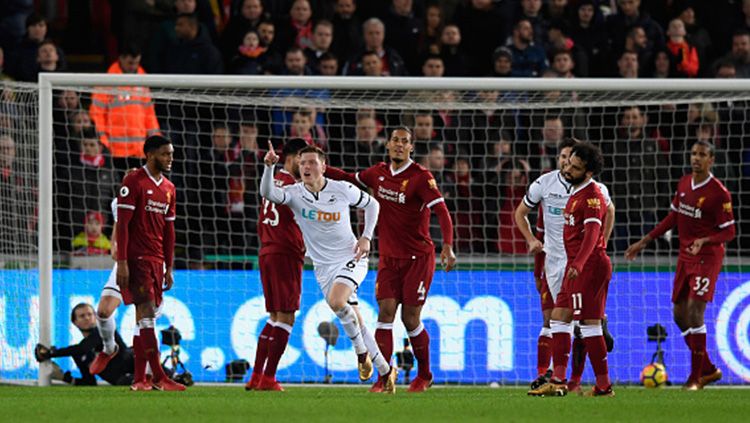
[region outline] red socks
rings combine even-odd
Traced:
[[[422,323],[414,330],[408,333],[409,335],[414,355],[418,363],[418,376],[424,380],[428,380],[432,379],[432,374],[430,370],[430,360],[429,345],[430,341],[429,336]]]
[[[596,386],[601,390],[605,390],[611,386],[611,383],[608,372],[608,365],[606,344],[603,335],[588,337],[584,338],[586,350],[587,350],[596,378]]]
[[[570,382],[580,384],[585,366],[586,357],[587,353],[585,341],[582,339],[577,337],[573,340],[572,347],[572,366]]]
[[[146,365],[147,362],[141,341],[141,337],[138,335],[134,335],[133,338],[134,364],[134,382],[145,381],[145,377]]]
[[[141,343],[145,358],[149,363],[153,373],[154,381],[160,381],[167,377],[162,368],[160,360],[160,353],[153,326],[148,328],[141,328],[140,333]]]
[[[268,353],[264,373],[265,376],[275,378],[276,371],[281,357],[285,351],[292,328],[291,326],[277,321],[271,331],[268,340]]]
[[[553,335],[552,349],[553,359],[553,378],[557,381],[561,382],[566,380],[567,367],[570,354],[571,344],[571,337],[569,332],[555,332]]]
[[[394,349],[392,331],[393,323],[384,323],[378,322],[374,336],[380,351],[386,361],[390,364],[393,353],[393,347]]]
[[[546,373],[549,368],[550,360],[552,356],[552,348],[553,338],[545,334],[541,334],[538,339],[537,350],[538,350],[537,371],[539,376],[546,374]],[[544,328],[548,333],[549,329],[548,328]]]
[[[255,361],[253,369],[253,373],[258,374],[262,374],[266,360],[268,356],[269,344],[269,337],[271,333],[274,326],[272,326],[270,321],[268,321],[263,328],[258,338],[257,345]]]
[[[706,348],[706,340],[705,325],[701,327],[689,329],[690,333],[685,336],[685,341],[688,345],[691,351],[691,369],[690,380],[696,380],[700,377],[713,371],[715,367],[709,357]]]

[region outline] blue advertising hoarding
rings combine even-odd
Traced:
[[[539,301],[530,272],[496,271],[459,271],[448,273],[440,271],[436,274],[423,314],[431,339],[431,361],[436,383],[484,384],[492,382],[525,384],[536,376],[536,346],[541,324]],[[174,324],[182,333],[181,358],[196,380],[216,382],[225,380],[225,364],[241,357],[253,363],[257,337],[267,316],[257,271],[175,271],[175,288],[166,294],[164,312],[158,323],[158,331]],[[670,299],[673,274],[662,272],[616,272],[611,283],[607,311],[616,348],[609,358],[611,377],[618,383],[635,383],[643,366],[651,360],[656,345],[647,341],[646,328],[658,322],[667,328],[666,362],[671,380],[681,384],[689,372],[690,356],[677,327],[673,324]],[[707,309],[708,347],[710,356],[724,372],[722,383],[750,383],[750,273],[723,273],[719,282],[714,301]],[[34,379],[38,367],[32,355],[38,337],[38,297],[35,273],[23,271],[0,271],[0,379]],[[325,376],[325,342],[317,335],[317,325],[323,321],[335,321],[335,317],[324,302],[311,271],[304,273],[302,304],[288,348],[279,366],[278,379],[285,382],[321,382]],[[79,302],[96,303],[109,271],[55,270],[54,275],[54,344],[60,347],[80,341],[80,333],[69,323],[70,309]],[[349,341],[342,331],[337,345],[329,351],[329,370],[334,382],[357,383],[356,360]],[[373,291],[375,272],[370,272],[359,293],[362,312],[369,327],[374,328],[377,312]],[[118,329],[127,343],[131,339],[134,320],[134,309],[121,307],[117,315]],[[396,351],[400,351],[405,331],[397,324],[394,333]],[[75,370],[71,359],[58,361],[64,369]],[[590,381],[592,376],[588,367],[584,377]]]

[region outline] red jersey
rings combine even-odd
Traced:
[[[434,252],[434,245],[429,234],[430,207],[444,200],[433,176],[428,170],[416,163],[410,162],[398,171],[392,171],[390,164],[383,162],[355,174],[359,183],[371,188],[381,207],[377,229],[378,230],[380,255],[395,258],[409,258]]]
[[[680,246],[679,259],[693,262],[704,260],[711,260],[722,261],[724,254],[725,248],[723,243],[704,243],[698,254],[694,256],[686,250],[696,239],[710,236],[734,224],[734,219],[730,194],[723,184],[711,174],[707,180],[697,185],[693,183],[692,174],[681,177],[670,208],[676,215],[676,222],[679,235]],[[651,234],[652,238],[660,236],[664,232],[655,230]]]
[[[585,224],[590,223],[597,223],[601,228],[606,216],[607,201],[595,181],[591,179],[587,183],[575,189],[568,201],[564,210],[564,222],[563,237],[568,263],[573,263],[581,250],[588,246],[584,244],[585,232]],[[606,249],[604,241],[604,231],[600,230],[599,235],[595,240],[595,244],[591,254],[603,253]]]
[[[284,254],[298,256],[300,260],[304,259],[305,248],[303,238],[300,230],[294,219],[294,214],[288,206],[275,204],[263,198],[261,203],[258,224],[258,229],[261,245],[260,255],[273,254]],[[275,175],[275,184],[279,187],[295,184],[297,180],[283,169]]]
[[[133,215],[129,221],[128,228],[127,257],[123,257],[118,250],[118,259],[125,259],[132,260],[138,258],[161,262],[165,261],[164,250],[164,237],[166,222],[175,220],[176,214],[176,193],[175,186],[163,175],[158,181],[152,177],[145,166],[128,175],[124,180],[118,196],[118,210],[126,209],[132,211]]]

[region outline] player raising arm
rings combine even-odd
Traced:
[[[171,170],[174,151],[171,141],[161,135],[147,137],[143,148],[147,161],[146,165],[126,176],[119,191],[118,202],[117,247],[117,281],[124,304],[136,304],[136,320],[141,336],[134,336],[133,345],[135,360],[134,382],[130,389],[137,391],[147,391],[152,389],[152,385],[146,382],[145,374],[147,361],[153,371],[153,387],[159,390],[183,391],[186,387],[167,378],[161,366],[158,343],[154,332],[156,312],[162,301],[162,292],[173,287],[172,270],[175,238],[174,223],[176,215],[176,187],[162,174]]]
[[[721,371],[711,362],[706,349],[706,328],[704,318],[707,303],[712,301],[716,285],[721,269],[725,250],[724,243],[731,241],[735,235],[735,224],[730,193],[710,171],[714,161],[714,145],[704,141],[698,141],[691,146],[691,173],[683,176],[679,181],[669,214],[656,228],[626,250],[625,257],[632,261],[652,240],[661,236],[676,225],[678,230],[680,248],[672,294],[675,322],[680,329],[691,354],[691,373],[683,388],[689,390],[698,390],[722,377]]]
[[[418,365],[418,375],[409,386],[408,392],[423,392],[432,385],[433,378],[430,368],[430,338],[421,320],[421,312],[429,291],[435,269],[435,248],[429,233],[430,212],[434,211],[438,217],[443,239],[440,260],[445,270],[450,271],[455,266],[456,258],[452,248],[453,236],[453,227],[450,214],[434,178],[428,170],[411,160],[411,154],[414,148],[411,130],[401,127],[393,130],[387,146],[390,163],[383,162],[355,174],[351,174],[329,167],[326,174],[334,179],[343,179],[371,189],[382,206],[378,228],[380,254],[376,287],[376,297],[379,307],[378,323],[375,337],[384,356],[390,361],[393,351],[393,341],[392,328],[398,306],[402,304],[401,317],[409,336]],[[383,388],[380,380],[371,388],[371,392],[381,392]]]
[[[367,274],[370,245],[380,208],[378,202],[369,195],[347,182],[329,180],[323,176],[325,169],[325,153],[317,147],[307,147],[299,151],[301,182],[290,186],[278,187],[273,183],[274,165],[279,160],[269,141],[269,150],[265,157],[265,167],[260,186],[261,196],[276,204],[287,205],[294,213],[303,237],[308,256],[312,259],[316,278],[328,304],[340,320],[357,353],[361,380],[368,380],[372,374],[371,358],[380,373],[386,391],[394,394],[397,369],[389,364],[381,353],[374,338],[366,329],[356,309],[357,301],[357,291]],[[349,211],[351,206],[364,210],[365,223],[362,235],[358,240],[352,232]]]

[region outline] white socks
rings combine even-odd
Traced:
[[[367,348],[364,342],[355,310],[347,303],[342,309],[336,312],[337,315],[341,322],[345,332],[352,342],[354,346],[355,352],[358,355],[362,354],[367,352]]]
[[[98,331],[102,339],[103,345],[103,352],[108,355],[113,353],[116,349],[115,336],[116,327],[113,315],[103,320],[97,314],[97,325]]]
[[[373,334],[369,332],[366,326],[362,324],[361,329],[362,337],[373,362],[380,375],[386,375],[390,370],[390,363],[386,361],[378,346]]]

